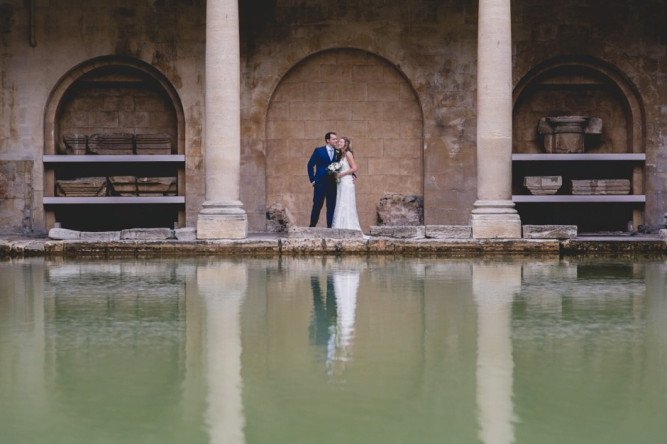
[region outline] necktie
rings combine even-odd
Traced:
[[[333,151],[332,149],[328,149],[328,152],[330,160],[333,160]]]

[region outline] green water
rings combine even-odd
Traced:
[[[478,261],[377,257],[373,258],[191,259],[143,261],[46,261],[41,259],[0,262],[0,443],[322,443],[667,443],[667,261]]]

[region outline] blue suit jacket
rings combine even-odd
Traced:
[[[326,146],[322,146],[315,149],[307,165],[309,178],[311,183],[315,182],[319,184],[323,179],[328,180],[332,178],[328,176],[327,168],[332,162],[329,157]],[[334,154],[334,161],[336,161],[336,154]],[[335,183],[333,180],[330,181]]]

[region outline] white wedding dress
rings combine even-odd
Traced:
[[[344,175],[340,180],[337,186],[337,196],[333,219],[332,228],[361,230],[358,218],[356,203],[355,188],[354,180],[352,175]],[[346,156],[341,161],[342,166],[340,172],[342,173],[350,169]]]

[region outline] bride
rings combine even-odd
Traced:
[[[333,219],[332,228],[349,229],[357,230],[361,231],[357,213],[355,191],[355,187],[353,174],[357,171],[357,166],[352,152],[350,139],[346,137],[341,137],[338,142],[338,147],[341,152],[341,169],[337,176],[340,181],[337,186],[337,193],[336,204]]]

